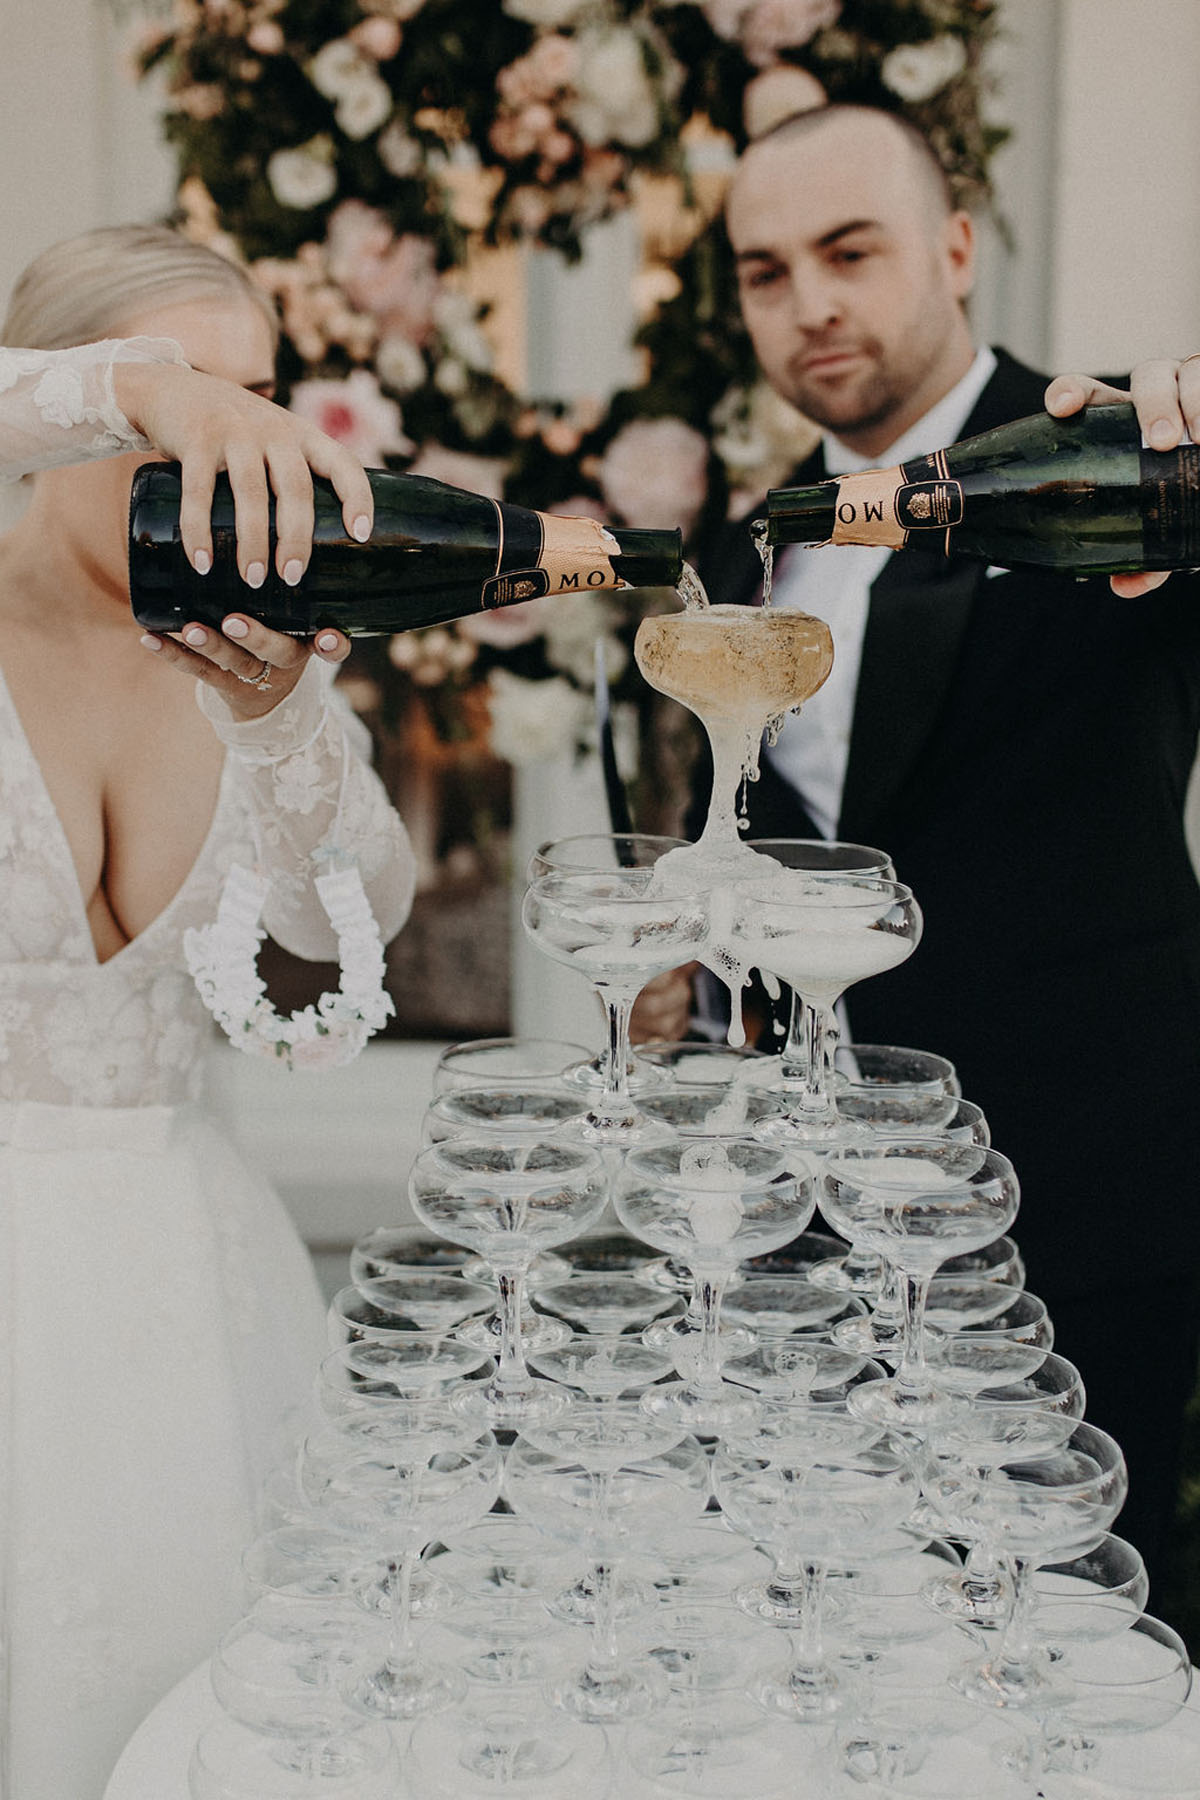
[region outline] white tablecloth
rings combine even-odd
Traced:
[[[207,1663],[192,1671],[161,1701],[130,1740],[106,1788],[104,1800],[189,1800],[187,1770],[192,1747],[204,1726],[221,1715],[210,1685]],[[1172,1740],[1187,1747],[1178,1774],[1181,1784],[1176,1793],[1200,1800],[1200,1683],[1198,1679],[1191,1701],[1172,1729]],[[622,1774],[618,1786],[622,1800],[661,1800],[662,1790],[639,1782],[633,1774]],[[398,1789],[397,1800],[425,1800],[410,1787]],[[1145,1788],[1130,1792],[1129,1800],[1144,1800]],[[970,1790],[969,1778],[963,1790],[965,1800]],[[1077,1791],[1086,1795],[1086,1785]],[[727,1800],[737,1800],[732,1792]]]

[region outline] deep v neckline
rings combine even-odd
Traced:
[[[0,700],[10,719],[13,736],[34,776],[45,819],[53,832],[75,915],[75,927],[87,949],[87,960],[95,970],[111,968],[136,947],[144,945],[167,926],[200,874],[224,811],[231,763],[227,753],[224,759],[213,810],[197,855],[177,890],[147,925],[106,959],[99,956],[88,916],[88,909],[71,846],[41,766],[35,754],[2,666],[0,666]]]

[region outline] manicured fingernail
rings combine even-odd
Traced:
[[[1154,421],[1150,427],[1147,435],[1151,445],[1160,449],[1170,449],[1178,439],[1178,430],[1168,419],[1159,419]]]
[[[203,628],[196,626],[185,630],[184,639],[187,644],[193,647],[202,647],[207,641],[208,634]]]
[[[283,575],[284,583],[294,588],[300,581],[303,573],[303,566],[299,559],[292,558],[284,566]]]
[[[161,651],[163,646],[161,638],[151,634],[143,634],[140,638],[140,644],[147,649],[151,651]]]
[[[315,640],[316,647],[322,651],[331,652],[338,648],[339,642],[338,635],[330,630],[319,634]]]
[[[266,569],[264,564],[258,560],[248,565],[245,574],[245,583],[253,589],[259,589],[264,583],[266,576]]]
[[[203,549],[197,549],[193,557],[193,566],[196,572],[202,576],[206,575],[210,572],[212,565],[212,559],[210,553]]]
[[[244,620],[236,616],[222,622],[222,630],[225,636],[236,640],[245,638],[249,632],[249,624]]]
[[[368,540],[371,530],[371,524],[366,515],[360,515],[354,519],[352,527],[352,534],[358,542],[364,543]]]

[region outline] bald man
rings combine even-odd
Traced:
[[[929,551],[795,546],[776,557],[775,601],[823,616],[833,629],[836,665],[827,685],[764,753],[762,779],[749,789],[750,835],[842,838],[886,849],[925,910],[924,940],[908,964],[851,990],[849,1024],[859,1042],[907,1044],[949,1055],[1023,1183],[1015,1233],[1027,1259],[1029,1288],[1045,1297],[1057,1326],[1056,1348],[1079,1366],[1088,1388],[1088,1419],[1117,1436],[1129,1458],[1131,1495],[1120,1522],[1160,1579],[1179,1456],[1182,1412],[1195,1380],[1200,1229],[1200,1156],[1193,1124],[1200,1094],[1200,896],[1183,835],[1183,804],[1200,728],[1200,594],[1188,576],[1134,601],[1099,581],[994,569]],[[788,120],[746,150],[731,186],[726,217],[746,323],[766,379],[824,429],[823,442],[795,482],[909,459],[1041,408],[1047,380],[998,350],[974,348],[965,311],[973,276],[973,230],[923,139],[892,114],[832,106]],[[762,573],[745,529],[717,543],[703,570],[713,601],[755,602]],[[708,798],[705,778],[697,784],[697,821]]]

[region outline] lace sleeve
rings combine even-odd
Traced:
[[[332,684],[334,669],[313,658],[293,692],[262,719],[235,722],[225,702],[205,684],[197,684],[197,702],[235,758],[251,815],[262,869],[272,884],[262,923],[284,948],[311,961],[336,958],[337,942],[313,884],[339,850],[355,855],[384,942],[395,936],[409,914],[415,883],[415,859],[404,827],[377,776],[354,746],[354,737],[362,728]]]
[[[179,345],[170,339],[135,338],[127,340],[107,340],[60,350],[49,351],[0,347],[0,481],[10,481],[44,468],[134,451],[150,451],[154,446],[132,426],[117,403],[113,386],[113,366],[122,362],[186,363]]]

